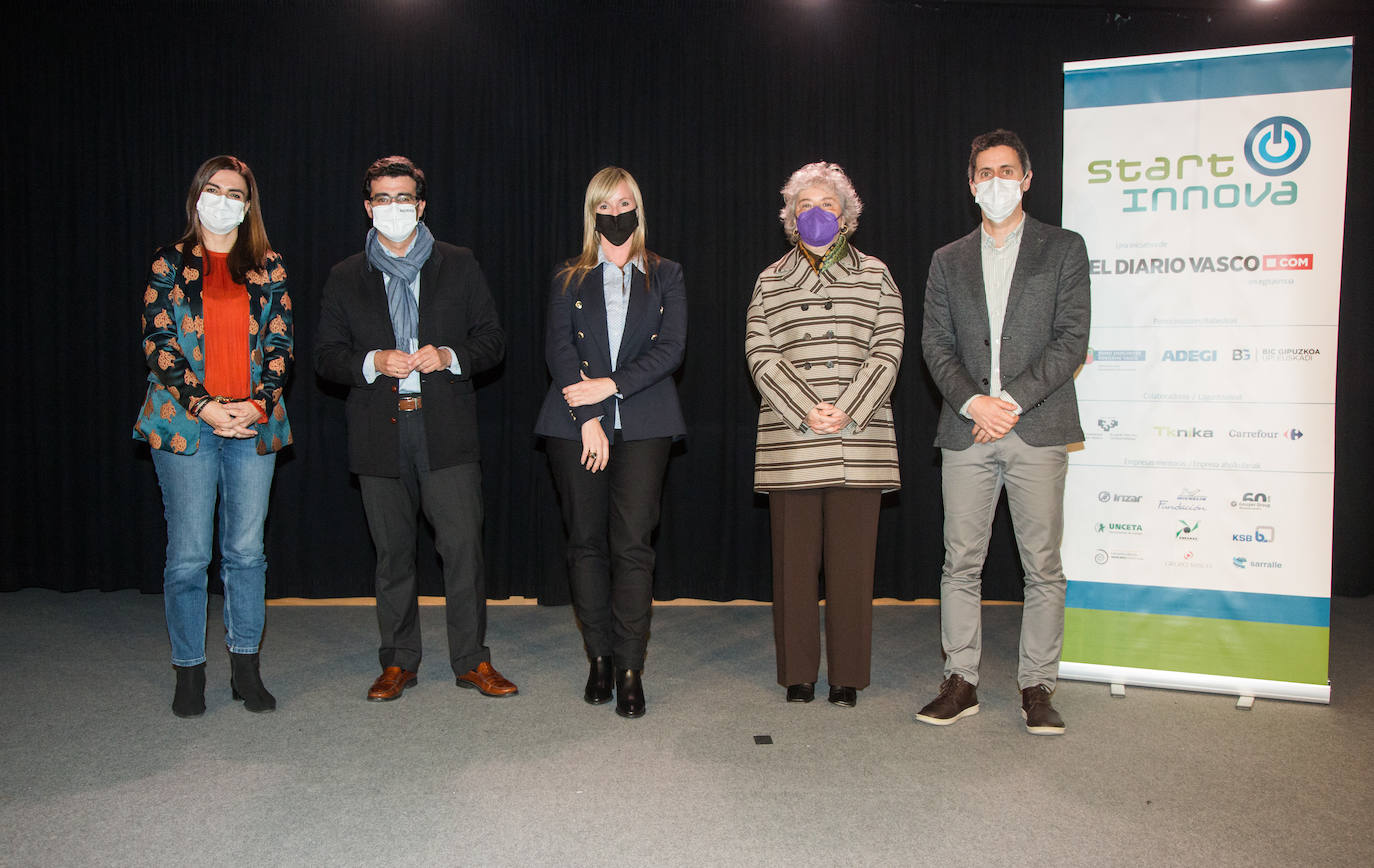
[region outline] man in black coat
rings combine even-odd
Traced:
[[[416,681],[421,654],[415,563],[417,516],[421,508],[432,525],[443,565],[450,660],[459,685],[492,696],[514,695],[518,689],[491,666],[489,649],[484,645],[486,619],[482,538],[482,496],[473,374],[499,364],[504,352],[504,337],[486,281],[470,250],[435,241],[424,223],[425,175],[408,158],[393,156],[374,161],[364,177],[365,208],[373,223],[364,250],[335,265],[325,285],[315,355],[316,370],[322,377],[350,386],[346,407],[350,469],[359,476],[365,512],[377,552],[376,597],[382,672],[367,694],[370,701],[395,700]]]

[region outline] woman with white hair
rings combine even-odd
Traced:
[[[769,494],[773,565],[773,608],[778,683],[785,686],[788,702],[811,702],[819,669],[818,576],[825,569],[827,675],[830,703],[851,708],[870,679],[873,570],[881,493],[900,487],[890,395],[901,360],[904,331],[902,298],[883,262],[849,245],[863,206],[848,176],[836,163],[816,162],[796,170],[782,189],[784,204],[779,216],[793,248],[759,274],[748,309],[746,353],[751,376],[762,398],[758,421],[754,489]]]
[[[584,195],[582,251],[555,272],[549,296],[545,348],[552,381],[536,424],[536,433],[544,438],[568,536],[567,557],[573,601],[590,667],[583,700],[596,706],[608,702],[615,691],[617,715],[631,719],[644,715],[646,706],[642,678],[650,625],[655,554],[651,540],[660,512],[660,497],[672,440],[685,436],[686,429],[672,375],[681,364],[685,350],[687,311],[681,266],[646,249],[642,195],[633,177],[624,168],[606,167],[593,176]]]

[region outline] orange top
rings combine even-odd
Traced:
[[[206,250],[205,255],[205,273],[202,287],[205,357],[205,387],[211,395],[233,398],[243,398],[250,395],[249,297],[245,284],[234,282],[227,264],[227,254]]]

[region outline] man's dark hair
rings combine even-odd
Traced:
[[[1001,146],[1011,147],[1017,154],[1024,174],[1031,172],[1031,163],[1027,149],[1017,134],[1005,129],[999,129],[979,135],[972,140],[968,167],[968,177],[972,181],[974,173],[977,155],[988,149]]]
[[[426,197],[426,184],[424,172],[406,157],[393,155],[378,159],[368,167],[363,182],[365,200],[371,198],[371,183],[379,177],[412,177],[416,184],[416,199],[423,201]]]

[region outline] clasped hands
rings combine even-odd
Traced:
[[[806,416],[806,423],[816,434],[833,434],[838,433],[851,421],[851,417],[828,402],[820,402]]]
[[[972,431],[975,443],[987,443],[1000,439],[1010,432],[1020,418],[1016,411],[1016,405],[1002,399],[986,395],[973,398],[968,407],[968,413],[975,422]]]
[[[212,426],[214,433],[221,437],[239,439],[253,438],[257,436],[255,426],[262,415],[261,409],[251,401],[224,403],[209,401],[199,411],[199,417]]]
[[[444,347],[436,347],[431,344],[422,347],[412,353],[407,353],[394,349],[377,351],[373,357],[373,365],[378,373],[399,379],[403,379],[416,370],[426,374],[450,367],[451,361],[450,351]]]

